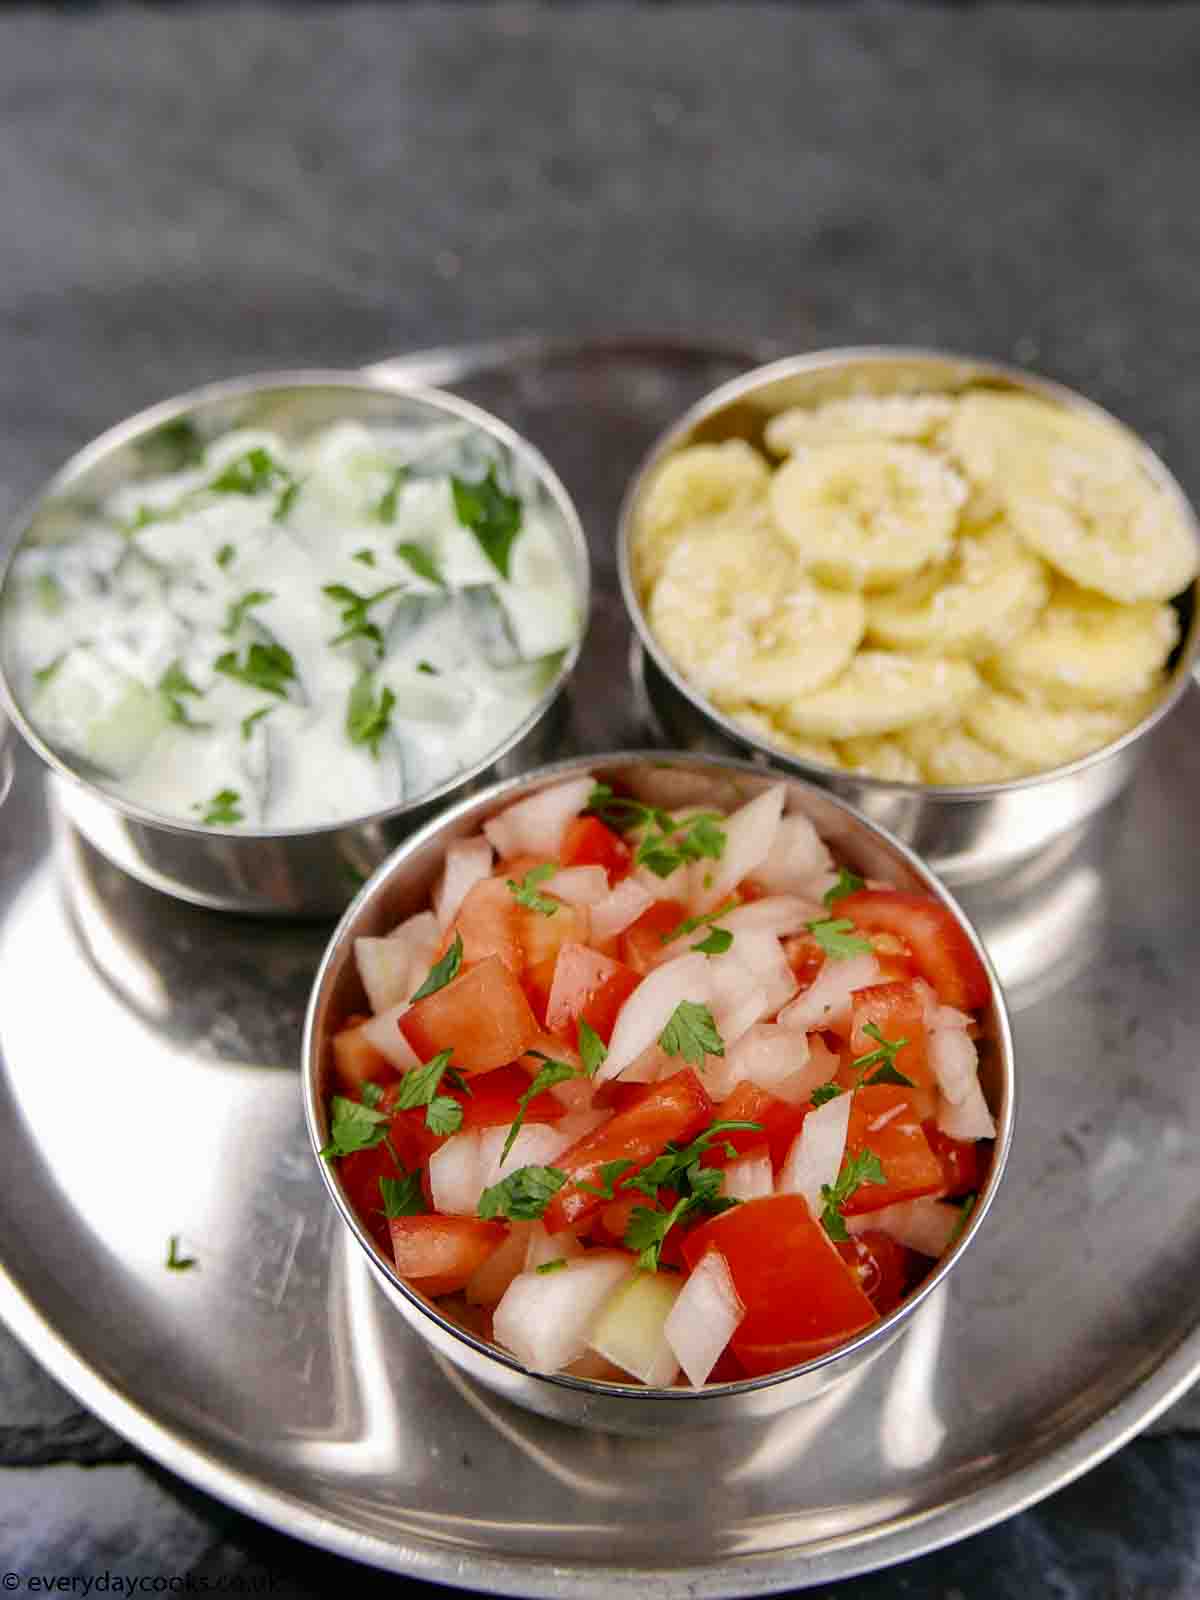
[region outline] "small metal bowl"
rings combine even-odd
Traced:
[[[666,743],[687,749],[744,755],[799,774],[837,794],[892,831],[950,883],[969,883],[1001,874],[1093,816],[1127,785],[1146,751],[1145,737],[1180,700],[1191,680],[1200,644],[1195,582],[1180,604],[1182,638],[1170,665],[1169,680],[1159,701],[1140,723],[1109,744],[1069,764],[1017,781],[963,786],[940,786],[891,781],[829,768],[759,738],[719,710],[682,676],[655,638],[641,604],[632,570],[632,530],[649,478],[664,459],[689,445],[741,438],[761,447],[766,420],[785,408],[852,396],[957,391],[977,387],[1024,392],[1101,418],[1123,432],[1138,449],[1147,472],[1175,501],[1200,544],[1200,522],[1180,486],[1159,458],[1120,421],[1067,387],[997,363],[923,350],[881,347],[837,349],[778,360],[729,381],[695,404],[654,445],[627,489],[618,524],[618,564],[624,600],[642,648],[633,670]]]
[[[408,425],[456,418],[492,437],[528,469],[546,503],[554,510],[569,568],[577,587],[582,631],[531,714],[486,756],[422,796],[394,807],[347,820],[295,829],[248,828],[228,831],[149,811],[94,784],[47,744],[27,717],[8,678],[0,639],[0,700],[20,733],[51,770],[58,809],[105,857],[148,885],[196,905],[257,915],[335,916],[396,842],[437,814],[448,800],[474,792],[494,779],[523,771],[555,752],[561,726],[552,713],[582,649],[589,605],[590,567],[586,541],[577,511],[557,475],[536,448],[491,414],[442,391],[401,386],[372,371],[300,371],[250,376],[215,384],[156,405],[111,428],[67,462],[20,519],[0,579],[0,608],[16,551],[49,523],[76,517],[120,486],[162,469],[154,451],[165,430],[186,421],[210,438],[235,427],[263,426],[297,438],[340,420]]]
[[[315,1158],[330,1195],[387,1299],[431,1349],[487,1389],[540,1415],[609,1432],[643,1435],[765,1418],[817,1396],[835,1382],[860,1371],[909,1327],[919,1307],[938,1291],[975,1238],[994,1197],[1009,1153],[1014,1117],[1014,1073],[1011,1034],[999,983],[977,936],[944,887],[904,846],[837,798],[796,779],[769,774],[747,762],[657,751],[573,758],[464,801],[406,841],[381,867],[347,911],[332,938],[317,974],[306,1020],[302,1072],[306,1119]],[[980,1018],[980,1081],[998,1128],[988,1178],[961,1237],[907,1301],[872,1328],[819,1359],[767,1377],[705,1387],[657,1389],[530,1372],[505,1350],[468,1332],[404,1282],[361,1224],[341,1184],[336,1167],[318,1157],[328,1138],[332,1073],[330,1039],[348,1016],[368,1010],[353,956],[358,937],[383,935],[405,917],[426,907],[449,844],[479,831],[483,822],[519,798],[584,772],[669,808],[699,801],[732,808],[781,780],[788,788],[787,809],[808,816],[837,855],[864,876],[883,878],[904,889],[928,893],[950,908],[985,965],[992,985],[992,1000]]]

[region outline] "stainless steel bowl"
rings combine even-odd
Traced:
[[[51,770],[59,810],[109,860],[152,887],[201,906],[258,915],[335,916],[396,842],[437,814],[448,800],[474,792],[497,778],[523,771],[555,752],[561,727],[553,712],[581,651],[589,604],[590,567],[586,541],[575,507],[555,472],[537,450],[500,420],[451,394],[401,385],[376,372],[304,371],[249,376],[206,387],[156,405],[115,426],[79,452],[61,469],[18,522],[0,580],[0,608],[16,551],[50,522],[73,518],[113,490],[155,469],[147,459],[147,443],[164,428],[187,420],[209,437],[235,427],[264,426],[298,437],[341,419],[402,425],[455,417],[493,437],[529,469],[541,495],[555,511],[567,560],[576,582],[583,628],[558,673],[528,717],[488,755],[424,795],[392,808],[334,823],[297,829],[242,829],[235,833],[155,813],[122,799],[91,782],[48,746],[23,711],[7,675],[0,638],[0,699],[19,731]]]
[[[1127,435],[1139,450],[1146,470],[1174,499],[1200,544],[1200,524],[1182,489],[1159,458],[1120,421],[1068,388],[1013,368],[973,358],[899,348],[847,348],[776,360],[726,383],[693,406],[653,447],[628,488],[619,519],[618,564],[624,600],[641,644],[643,659],[635,662],[650,707],[667,744],[688,749],[745,755],[803,776],[841,796],[902,839],[950,883],[972,882],[1002,873],[1094,815],[1128,783],[1145,751],[1144,737],[1177,704],[1189,684],[1200,645],[1195,583],[1181,606],[1183,635],[1162,698],[1140,723],[1113,742],[1072,763],[1011,782],[950,787],[889,781],[829,768],[764,741],[722,713],[683,677],[652,635],[632,574],[632,528],[651,474],[666,457],[688,445],[740,438],[760,445],[767,418],[788,407],[856,395],[959,391],[971,387],[1021,391],[1101,417]]]
[[[611,1432],[643,1435],[768,1417],[814,1396],[866,1366],[906,1330],[919,1306],[938,1291],[975,1239],[995,1195],[1009,1152],[1014,1118],[1014,1071],[1010,1028],[999,984],[979,938],[942,885],[906,848],[839,799],[794,778],[767,775],[748,762],[653,752],[572,758],[464,801],[401,845],[358,895],[335,931],[316,978],[306,1020],[303,1050],[303,1095],[312,1149],[331,1197],[389,1301],[429,1347],[486,1388],[521,1406],[557,1420]],[[334,1167],[316,1156],[328,1140],[327,1106],[331,1089],[330,1038],[345,1018],[366,1008],[354,960],[354,939],[385,934],[404,917],[426,907],[449,843],[477,832],[484,821],[518,798],[585,771],[667,807],[702,801],[731,808],[781,780],[788,788],[787,809],[808,815],[838,856],[861,873],[933,895],[952,910],[984,964],[992,981],[992,1001],[981,1018],[980,1080],[998,1127],[988,1179],[959,1241],[912,1296],[889,1316],[836,1351],[783,1373],[699,1390],[645,1388],[530,1372],[502,1349],[467,1332],[405,1283],[359,1222]]]

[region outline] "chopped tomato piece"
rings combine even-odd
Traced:
[[[434,1296],[455,1292],[463,1288],[472,1275],[506,1238],[507,1226],[501,1222],[434,1214],[392,1218],[389,1224],[392,1246],[398,1273],[423,1293]]]
[[[933,1118],[922,1122],[922,1127],[929,1144],[942,1169],[942,1184],[947,1198],[955,1198],[980,1189],[983,1172],[980,1145],[977,1141],[954,1139],[940,1130]]]
[[[518,933],[517,914],[519,908],[503,877],[492,877],[475,883],[464,898],[453,924],[447,931],[438,952],[439,958],[453,945],[456,936],[461,937],[463,946],[463,966],[468,967],[496,955],[512,973],[520,974],[525,964],[525,956]]]
[[[942,1184],[942,1167],[927,1140],[909,1091],[900,1086],[886,1084],[861,1088],[853,1095],[846,1145],[847,1156],[868,1148],[877,1155],[887,1181],[882,1185],[865,1183],[841,1206],[845,1215],[862,1213],[938,1191]]]
[[[731,1383],[745,1380],[748,1375],[738,1360],[731,1347],[727,1346],[718,1359],[711,1371],[707,1381],[711,1383]]]
[[[600,1084],[595,1091],[593,1103],[598,1109],[610,1109],[617,1112],[623,1112],[638,1104],[653,1085],[645,1083],[627,1083],[620,1079],[613,1079]]]
[[[558,902],[553,916],[522,906],[517,907],[516,925],[517,935],[526,963],[531,967],[547,961],[554,961],[565,944],[573,942],[583,944],[587,942],[589,931],[589,914],[587,908],[572,906]]]
[[[347,1198],[360,1222],[364,1225],[381,1248],[387,1250],[389,1237],[388,1223],[383,1213],[383,1204],[379,1181],[383,1177],[395,1178],[399,1176],[395,1163],[385,1144],[370,1149],[358,1150],[340,1158],[337,1164],[337,1172]]]
[[[663,960],[666,950],[662,939],[688,917],[688,908],[680,902],[672,900],[658,900],[647,908],[620,936],[619,948],[622,961],[642,976]]]
[[[731,1340],[733,1354],[749,1376],[758,1376],[809,1360],[838,1345],[878,1320],[875,1308],[799,1195],[778,1195],[744,1203],[692,1230],[683,1240],[683,1255],[693,1271],[708,1249],[717,1248],[727,1261],[734,1286],[747,1311]]]
[[[873,935],[871,941],[880,971],[880,982],[899,981],[917,976],[917,968],[911,952],[901,939],[893,934],[884,932]]]
[[[808,932],[786,938],[782,943],[785,957],[802,992],[811,987],[824,965],[826,957],[824,951],[814,936]]]
[[[907,1291],[915,1254],[888,1235],[872,1229],[837,1245],[838,1251],[881,1316],[885,1316],[900,1303]]]
[[[694,1071],[688,1068],[650,1087],[634,1106],[616,1114],[557,1156],[553,1166],[567,1174],[568,1181],[552,1198],[542,1219],[547,1232],[554,1233],[579,1224],[607,1203],[604,1199],[579,1186],[584,1183],[600,1187],[602,1166],[607,1162],[624,1159],[633,1163],[623,1176],[631,1177],[663,1152],[668,1142],[689,1140],[712,1120],[712,1104]]]
[[[522,986],[536,1018],[541,1026],[545,1027],[556,967],[556,958],[552,956],[523,971],[521,975]]]
[[[837,916],[848,918],[867,935],[890,934],[898,938],[910,952],[917,971],[933,987],[942,1003],[968,1012],[986,1004],[990,991],[986,971],[966,934],[948,908],[928,895],[891,890],[863,890],[841,898],[837,903]]]
[[[703,1166],[724,1166],[730,1161],[723,1148],[728,1142],[740,1156],[766,1142],[769,1148],[773,1167],[778,1172],[810,1109],[809,1105],[794,1106],[774,1096],[750,1081],[742,1081],[716,1109],[714,1121],[750,1121],[760,1124],[762,1131],[733,1131],[719,1136],[702,1159]]]
[[[896,981],[871,985],[852,994],[850,1049],[851,1061],[872,1054],[880,1048],[879,1041],[865,1031],[871,1024],[885,1040],[893,1042],[902,1038],[908,1041],[894,1056],[896,1070],[924,1089],[936,1089],[936,1078],[928,1058],[928,1038],[920,991],[914,981]],[[868,1080],[877,1067],[865,1069]]]
[[[619,1010],[640,980],[639,973],[582,945],[565,944],[559,952],[546,1017],[547,1026],[551,1031],[564,1033],[575,1044],[580,1019],[586,1020],[606,1045],[609,1041]]]
[[[572,821],[566,829],[560,853],[562,867],[598,865],[605,869],[611,886],[629,873],[632,857],[630,851],[621,838],[596,817],[582,816]]]
[[[445,1084],[438,1092],[450,1095],[459,1100],[463,1108],[462,1131],[510,1124],[518,1113],[520,1096],[529,1090],[530,1076],[517,1064],[509,1064],[473,1077],[470,1084],[471,1094],[466,1095]],[[544,1091],[530,1099],[525,1109],[524,1120],[527,1124],[556,1122],[565,1114],[566,1107],[551,1093]]]
[[[338,1088],[344,1094],[355,1096],[365,1082],[386,1083],[396,1078],[396,1071],[384,1056],[362,1035],[362,1019],[350,1019],[347,1024],[332,1037],[334,1071]]]
[[[421,1061],[427,1061],[444,1049],[452,1049],[454,1065],[465,1074],[483,1073],[518,1059],[541,1032],[520,983],[498,956],[492,956],[458,976],[450,984],[418,1001],[400,1019],[401,1030]]]

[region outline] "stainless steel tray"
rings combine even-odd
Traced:
[[[497,1593],[610,1597],[633,1581],[646,1597],[744,1595],[822,1583],[923,1553],[1009,1515],[1084,1471],[1153,1419],[1200,1374],[1200,1077],[1194,1070],[1200,942],[1200,712],[1194,692],[1160,730],[1134,787],[1090,829],[994,887],[964,896],[1010,989],[1020,1082],[1018,1126],[1006,1185],[972,1255],[898,1348],[830,1396],[771,1423],[696,1439],[637,1441],[580,1433],[509,1409],[438,1366],[388,1309],[338,1227],[306,1148],[296,1076],[301,1009],[327,929],[259,924],[172,903],[105,864],[60,818],[33,760],[21,753],[0,820],[0,1159],[7,1213],[0,1231],[0,1313],[43,1363],[97,1413],[168,1467],[252,1515],[331,1550],[399,1572]],[[626,684],[629,636],[616,591],[611,535],[620,488],[652,435],[703,390],[770,352],[649,343],[560,345],[531,341],[406,359],[390,369],[455,388],[525,430],[560,468],[590,530],[597,583],[596,616],[571,705],[570,749],[642,742],[638,696]],[[199,1261],[191,1272],[165,1270],[169,1234]]]

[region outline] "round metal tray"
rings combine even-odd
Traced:
[[[1094,824],[999,884],[962,894],[1009,988],[1020,1082],[1018,1125],[1006,1183],[971,1256],[902,1342],[857,1379],[773,1422],[692,1439],[627,1440],[577,1431],[510,1409],[437,1364],[384,1303],[329,1205],[306,1144],[296,1072],[302,1008],[327,929],[258,923],[173,903],[106,864],[62,819],[33,759],[20,752],[0,831],[0,1160],[7,1177],[7,1218],[0,1245],[0,1313],[43,1363],[90,1407],[166,1466],[251,1514],[334,1552],[434,1581],[520,1595],[614,1596],[632,1582],[647,1597],[745,1595],[822,1583],[914,1556],[988,1526],[1069,1481],[1145,1426],[1200,1374],[1200,1306],[1193,1265],[1200,1251],[1200,1077],[1193,1071],[1200,892],[1200,707],[1193,692],[1160,729],[1134,786]],[[612,532],[618,495],[646,442],[705,389],[768,353],[649,343],[567,345],[530,341],[389,363],[417,381],[444,383],[504,416],[547,451],[581,504],[592,541],[597,593],[592,632],[573,694],[564,752],[644,741],[639,695],[622,690],[630,641],[615,583]],[[186,1273],[164,1267],[171,1234],[198,1263]]]

